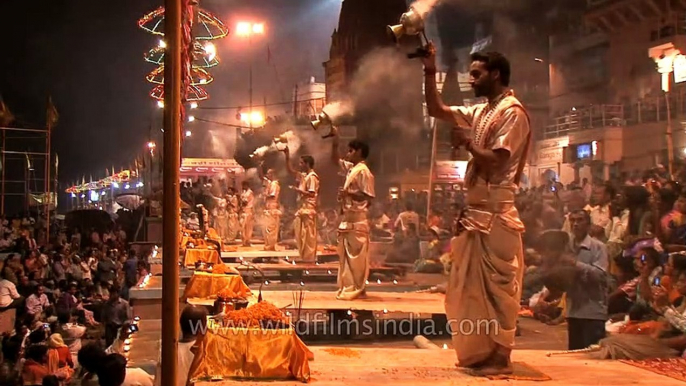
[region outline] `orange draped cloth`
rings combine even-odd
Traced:
[[[236,378],[246,379],[279,380],[295,379],[304,382],[309,382],[310,376],[309,360],[313,359],[313,354],[295,333],[293,329],[270,330],[221,327],[209,320],[207,333],[202,339],[189,373],[189,379],[194,382]]]
[[[195,272],[185,287],[183,299],[194,298],[215,298],[220,291],[227,289],[237,293],[243,292],[250,293],[249,287],[245,284],[240,275],[215,274],[202,272]]]
[[[192,249],[186,249],[184,257],[184,267],[194,267],[196,262],[201,262],[215,264],[220,264],[222,263],[219,252],[213,249],[205,249],[196,248]]]

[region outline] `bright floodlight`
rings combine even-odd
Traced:
[[[195,117],[191,115],[192,116],[188,116],[188,122],[192,122],[195,121]]]
[[[196,102],[191,102],[190,107],[192,109],[197,109],[198,107],[198,103]]]
[[[252,32],[255,34],[262,34],[266,31],[265,30],[264,24],[260,23],[258,24],[253,24],[252,27]]]
[[[262,113],[258,111],[255,111],[251,113],[251,120],[253,124],[259,124],[264,122],[264,118]]]
[[[158,101],[157,102],[157,106],[160,108],[164,108],[164,101],[160,100]]]
[[[250,35],[252,29],[252,25],[250,23],[246,22],[239,22],[236,29],[236,33],[240,36],[246,36]]]
[[[153,142],[148,142],[147,145],[148,148],[151,149],[155,148],[156,146],[157,145]]]
[[[166,47],[166,42],[164,40],[160,39],[159,44],[159,48],[165,49]]]
[[[208,61],[210,61],[210,62],[214,60],[216,56],[216,47],[213,43],[209,42],[205,44],[204,49],[205,52],[208,57]]]
[[[191,137],[192,133],[190,130],[188,130],[185,132],[185,136],[187,137]]]

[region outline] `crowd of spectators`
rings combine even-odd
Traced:
[[[57,221],[51,224],[48,238],[44,216],[36,216],[39,221],[28,216],[12,219],[0,218],[0,326],[2,330],[2,365],[0,369],[0,385],[65,385],[69,384],[108,385],[152,385],[152,376],[144,372],[126,369],[124,342],[137,328],[128,300],[129,290],[144,279],[148,268],[146,260],[128,247],[126,232],[116,228],[101,233],[93,229],[87,232],[77,229],[63,229]],[[126,378],[135,377],[138,383],[124,382],[122,376]]]

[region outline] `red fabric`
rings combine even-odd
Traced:
[[[49,375],[48,367],[32,360],[26,360],[23,366],[22,375],[24,385],[42,385],[43,378]]]

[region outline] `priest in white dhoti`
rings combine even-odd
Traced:
[[[241,206],[241,214],[240,218],[241,232],[241,237],[243,246],[250,246],[253,232],[254,222],[254,210],[255,196],[249,185],[248,181],[243,181],[242,186],[243,190],[240,196]]]
[[[227,204],[228,219],[227,220],[227,238],[230,243],[235,240],[240,230],[239,211],[240,210],[239,201],[234,188],[228,188],[228,193],[225,197]]]
[[[228,218],[229,214],[227,208],[227,200],[219,198],[213,211],[214,227],[222,241],[229,241],[229,229]]]
[[[515,196],[527,158],[531,134],[528,114],[509,87],[511,69],[509,62],[501,53],[472,53],[469,75],[469,82],[477,98],[484,98],[485,102],[468,107],[460,106],[448,107],[442,101],[437,91],[435,49],[429,45],[430,57],[424,59],[426,99],[429,115],[454,124],[453,143],[454,148],[464,147],[471,155],[465,179],[467,190],[466,207],[458,220],[456,237],[452,241],[452,266],[445,299],[446,313],[451,326],[452,338],[460,366],[482,376],[512,373],[510,355],[513,348],[522,287],[523,263],[522,233],[524,226],[514,205]]]
[[[279,203],[280,191],[280,184],[276,177],[273,169],[269,169],[263,179],[265,186],[264,194],[265,198],[265,204],[264,217],[265,215],[263,234],[264,232],[265,251],[275,251],[279,235],[281,212]]]
[[[313,157],[309,155],[304,155],[300,157],[299,165],[297,170],[291,163],[289,147],[285,147],[283,151],[285,155],[287,170],[296,177],[299,186],[291,186],[298,194],[298,209],[296,213],[294,224],[295,238],[300,258],[300,260],[307,262],[315,262],[317,251],[317,208],[320,183],[319,177],[313,169],[315,162]]]
[[[338,132],[336,128],[331,131],[334,136],[332,148],[332,158],[341,168],[346,175],[344,185],[339,191],[339,203],[342,216],[338,231],[338,245],[339,263],[337,300],[352,300],[366,296],[366,283],[369,273],[369,260],[370,228],[368,216],[371,200],[375,197],[374,178],[366,163],[369,152],[369,146],[362,141],[354,140],[348,144],[348,150],[344,160],[339,155],[339,143]]]

